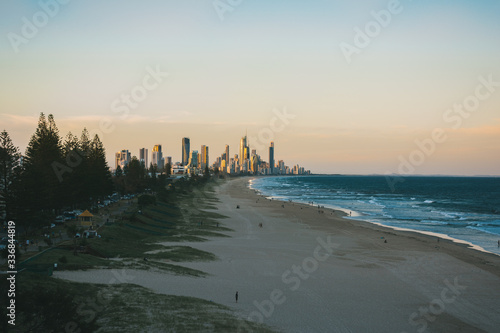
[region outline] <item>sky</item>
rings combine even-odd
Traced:
[[[369,174],[403,173],[407,174],[500,175],[500,2],[464,0],[375,1],[319,0],[306,1],[222,0],[134,1],[54,0],[26,1],[5,0],[0,3],[0,130],[5,129],[23,153],[36,127],[40,113],[53,114],[62,137],[69,132],[79,136],[83,128],[98,134],[105,146],[109,165],[114,168],[114,153],[125,148],[138,157],[140,148],[148,148],[150,155],[154,144],[162,144],[164,155],[181,161],[181,138],[190,137],[192,150],[208,144],[211,163],[229,144],[231,156],[238,153],[240,138],[248,132],[250,144],[267,162],[269,142],[275,141],[275,158],[291,166],[298,164],[315,173]]]

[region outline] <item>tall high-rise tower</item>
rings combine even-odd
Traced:
[[[243,161],[244,159],[244,149],[246,145],[246,136],[240,139],[239,156],[240,161]]]
[[[164,166],[164,161],[162,153],[162,146],[160,145],[156,145],[153,147],[152,158],[152,164],[154,165],[156,164],[159,170],[162,170]]]
[[[198,166],[198,151],[195,150],[191,152],[191,155],[188,162],[189,166],[193,168],[197,168]]]
[[[185,138],[182,139],[182,165],[186,166],[187,164],[188,166],[190,155],[190,139],[185,137]]]
[[[226,164],[226,166],[229,165],[230,156],[229,153],[229,145],[226,145],[225,148]]]
[[[209,151],[208,146],[204,145],[202,145],[201,148],[201,169],[204,170],[207,165],[208,167],[209,163]]]
[[[246,135],[240,139],[240,154],[239,158],[240,162],[240,167],[245,165],[245,163],[249,160],[250,156],[250,154],[247,140],[247,136]]]
[[[115,156],[115,167],[116,169],[119,165],[122,169],[131,161],[131,155],[129,151],[127,150],[121,150],[121,151],[116,153]]]
[[[274,142],[272,142],[270,143],[269,152],[269,159],[270,171],[272,175],[274,172]]]
[[[139,160],[142,164],[143,162],[146,169],[149,167],[148,160],[148,149],[146,148],[141,148],[139,154]]]

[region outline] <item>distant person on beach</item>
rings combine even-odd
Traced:
[[[238,302],[238,290],[235,295],[236,303]]]

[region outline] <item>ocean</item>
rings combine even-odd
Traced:
[[[454,239],[467,242],[480,247],[486,251],[500,255],[498,244],[500,237],[500,177],[457,177],[415,176],[393,179],[380,176],[313,175],[308,176],[266,177],[256,178],[251,181],[250,186],[265,196],[279,200],[299,202],[307,204],[319,205],[352,213],[351,218],[393,227],[409,229],[420,232],[446,235]]]

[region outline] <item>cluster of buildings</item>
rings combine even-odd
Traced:
[[[186,137],[182,139],[182,160],[173,164],[171,156],[163,157],[162,149],[162,145],[154,145],[152,152],[151,161],[148,160],[148,148],[141,148],[139,152],[139,161],[146,166],[155,165],[159,172],[163,172],[168,166],[170,169],[170,173],[174,175],[195,174],[203,174],[207,168],[213,171],[217,171],[224,174],[234,175],[243,173],[245,174],[249,173],[259,175],[297,175],[310,174],[310,171],[303,168],[298,165],[291,167],[286,166],[283,160],[275,161],[274,142],[270,142],[268,153],[268,161],[263,160],[260,155],[257,154],[256,149],[250,149],[248,140],[246,135],[240,139],[239,153],[231,157],[228,144],[223,152],[210,166],[209,157],[209,147],[205,145],[201,145],[201,150],[191,150],[190,139]],[[131,156],[129,150],[123,150],[115,154],[115,170],[119,166],[122,168],[130,162]]]
[[[291,167],[286,166],[283,160],[276,161],[275,159],[274,142],[270,142],[270,145],[268,149],[268,161],[263,160],[256,150],[257,149],[250,149],[248,140],[246,135],[240,139],[239,154],[235,154],[232,158],[229,152],[229,147],[227,144],[224,151],[219,158],[218,156],[212,166],[212,169],[216,169],[220,172],[228,174],[249,173],[263,175],[289,175],[294,174],[298,175],[307,174],[311,172],[298,165]]]

